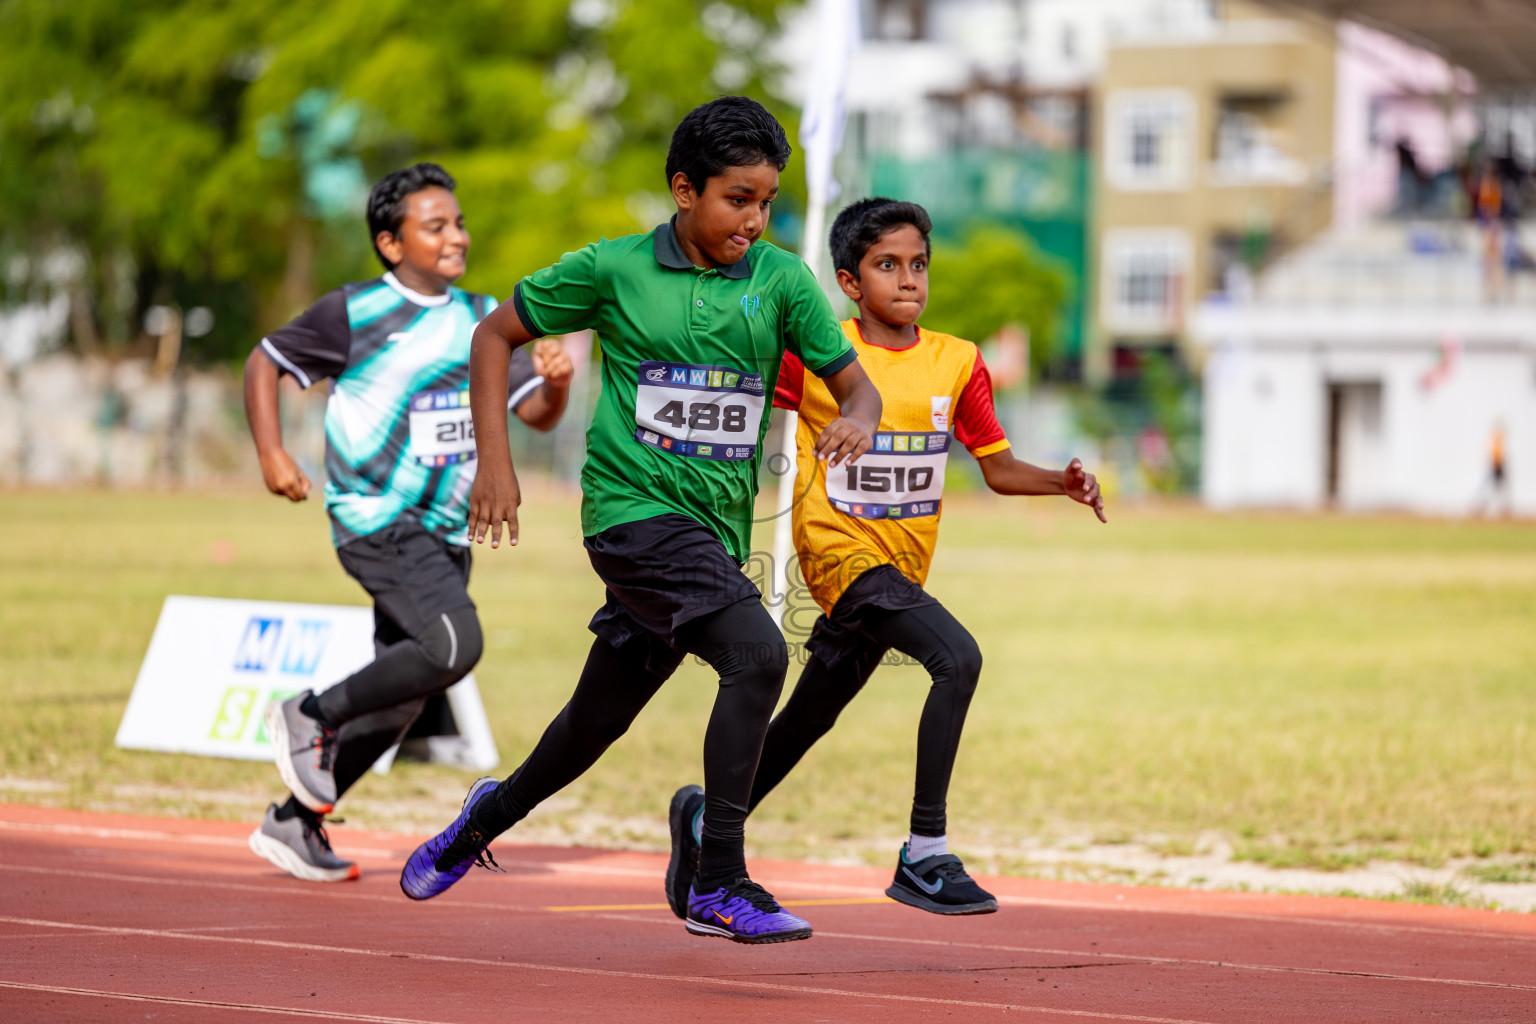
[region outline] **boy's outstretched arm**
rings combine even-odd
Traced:
[[[980,458],[978,462],[987,485],[996,493],[1011,495],[1065,495],[1092,508],[1102,523],[1107,521],[1099,486],[1095,476],[1084,469],[1080,460],[1075,458],[1061,471],[1048,470],[1017,459],[1009,449]]]
[[[878,429],[883,407],[881,396],[858,362],[854,361],[823,380],[839,407],[840,416],[825,427],[818,438],[814,451],[818,459],[826,459],[829,467],[835,467],[841,462],[853,463],[873,445],[872,434]]]
[[[468,527],[471,539],[482,544],[489,530],[493,549],[500,544],[502,524],[506,524],[509,545],[516,545],[518,535],[517,508],[520,503],[520,492],[510,454],[507,417],[509,367],[512,350],[536,338],[523,323],[513,302],[502,303],[476,326],[472,340],[470,360],[470,404],[475,433],[478,465],[476,478],[470,494]]]
[[[550,431],[557,425],[568,403],[569,389],[574,372],[574,364],[560,341],[553,338],[541,338],[533,344],[532,359],[535,371],[544,381],[538,390],[516,407],[516,414],[525,425],[542,432]]]
[[[269,491],[297,502],[305,500],[311,488],[311,482],[283,447],[278,392],[279,370],[258,344],[248,358],[244,370],[244,394],[247,419],[257,451],[264,481]]]

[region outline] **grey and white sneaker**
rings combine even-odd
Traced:
[[[274,749],[276,767],[283,782],[300,803],[318,814],[327,814],[333,809],[336,798],[336,786],[333,772],[337,733],[327,725],[303,713],[299,707],[312,691],[305,691],[285,701],[269,703],[265,713],[266,729]]]
[[[360,873],[358,866],[337,856],[333,851],[322,823],[308,821],[301,814],[284,821],[276,818],[277,804],[271,804],[262,825],[249,836],[248,845],[253,852],[296,877],[308,881],[332,882],[356,879]]]

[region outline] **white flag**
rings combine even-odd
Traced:
[[[837,198],[839,187],[832,174],[834,159],[841,145],[845,119],[845,90],[849,58],[859,38],[857,0],[816,0],[815,51],[798,134],[806,167],[808,199],[800,254],[818,278],[826,257],[825,219],[827,204]],[[780,477],[774,538],[773,589],[769,603],[776,621],[782,629],[788,600],[788,562],[792,556],[791,511],[794,501],[797,413],[784,411],[781,450],[785,468]]]
[[[837,198],[839,188],[832,174],[834,158],[841,145],[845,119],[845,89],[849,58],[859,36],[857,0],[817,0],[815,7],[816,27],[815,33],[816,47],[800,124],[799,139],[804,153],[808,190],[812,205],[831,202]],[[803,251],[821,245],[821,239],[808,237],[802,247]]]

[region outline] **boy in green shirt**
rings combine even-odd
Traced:
[[[472,787],[456,822],[413,854],[402,874],[402,890],[417,900],[439,895],[485,857],[488,843],[582,773],[619,737],[687,653],[697,654],[720,673],[720,686],[703,746],[706,783],[699,866],[684,919],[689,932],[760,944],[810,937],[811,928],[748,878],[742,847],[747,806],[764,736],[787,669],[787,651],[755,588],[744,574],[768,401],[786,346],[827,385],[840,410],[815,445],[830,467],[855,460],[870,447],[882,406],[810,271],[798,257],[760,240],[790,151],[781,126],[757,102],[727,96],[691,111],[673,134],[666,170],[678,214],[648,234],[594,243],[519,282],[513,297],[477,329],[471,359],[471,392],[481,470],[471,495],[471,535],[499,547],[503,523],[515,545],[519,494],[504,423],[506,365],[513,349],[544,334],[593,328],[601,339],[603,383],[582,475],[584,543],[608,596],[589,626],[597,636],[574,694],[525,761],[507,780],[481,779]]]

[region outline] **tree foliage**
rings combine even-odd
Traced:
[[[1032,376],[1051,363],[1057,354],[1061,323],[1069,294],[1068,273],[1050,257],[1042,253],[1025,234],[1002,226],[978,226],[965,233],[959,244],[936,242],[930,273],[929,299],[923,322],[932,328],[980,343],[1008,325],[1019,325],[1028,330]]]
[[[762,51],[780,0],[696,3],[691,0],[456,0],[450,5],[384,0],[334,0],[320,5],[281,0],[151,0],[130,4],[101,0],[0,0],[0,30],[8,49],[0,68],[0,265],[8,269],[6,300],[19,301],[63,285],[77,302],[76,341],[98,330],[108,345],[131,343],[146,304],[213,305],[220,324],[199,353],[205,357],[234,356],[329,286],[378,272],[362,220],[363,186],[391,169],[421,159],[438,160],[456,176],[474,244],[465,286],[503,296],[518,277],[593,237],[648,229],[669,212],[662,163],[671,128],[692,105],[729,91],[764,96]]]

